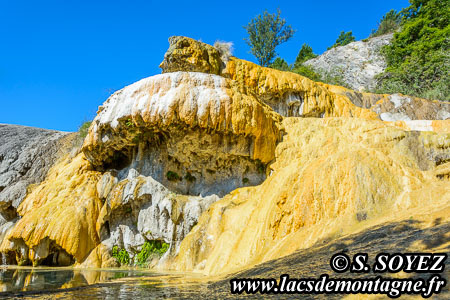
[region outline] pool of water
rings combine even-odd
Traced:
[[[201,294],[202,290],[206,295],[208,283],[204,282],[204,278],[199,276],[173,273],[160,273],[143,270],[125,269],[89,269],[32,267],[0,266],[0,298],[13,298],[17,297],[26,298],[45,298],[49,299],[58,298],[81,299],[110,299],[123,298],[142,299],[168,297],[183,298]]]

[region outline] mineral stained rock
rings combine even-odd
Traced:
[[[169,266],[177,270],[202,272],[206,274],[216,274],[232,272],[256,264],[290,254],[296,250],[309,247],[319,240],[332,239],[387,219],[394,220],[399,213],[432,207],[439,209],[450,206],[449,162],[450,133],[413,132],[395,128],[382,122],[351,118],[332,118],[314,119],[286,118],[283,123],[286,133],[282,142],[277,146],[275,163],[271,165],[272,175],[260,186],[237,189],[213,205],[201,217],[198,224],[186,237],[181,244],[179,253]],[[447,216],[442,222],[449,221]]]
[[[450,135],[448,104],[399,95],[378,95],[359,92],[315,82],[296,74],[266,68],[232,57],[222,60],[220,52],[212,46],[184,37],[172,37],[162,65],[163,73],[141,80],[115,93],[100,107],[81,149],[64,149],[65,155],[53,156],[51,166],[30,185],[19,201],[7,200],[6,208],[12,205],[14,214],[0,228],[0,253],[19,264],[75,265],[82,267],[105,267],[118,266],[111,249],[126,251],[131,263],[136,262],[146,242],[163,241],[170,244],[169,250],[156,262],[159,268],[194,270],[210,274],[228,272],[288,254],[311,245],[320,239],[354,232],[355,227],[378,222],[384,217],[395,218],[395,213],[428,207],[445,207],[449,205]],[[6,171],[15,170],[13,160],[8,160]]]
[[[15,125],[0,124],[0,213],[1,225],[6,221],[14,219],[17,215],[16,210],[26,195],[29,185],[38,184],[43,181],[48,171],[58,158],[62,156],[67,146],[69,138],[68,133]]]

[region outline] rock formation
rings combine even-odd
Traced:
[[[211,274],[235,271],[247,266],[288,255],[299,249],[309,247],[319,240],[337,237],[365,226],[387,216],[394,220],[399,213],[426,205],[446,207],[450,205],[449,163],[450,155],[450,135],[430,132],[405,131],[381,122],[354,118],[332,118],[314,119],[286,118],[283,123],[286,133],[282,142],[277,146],[275,163],[271,165],[271,176],[260,186],[243,188],[234,191],[213,205],[200,219],[198,224],[182,242],[179,254],[170,267],[180,270],[193,270]]]
[[[64,150],[64,144],[68,140],[63,138],[67,136],[67,133],[55,131],[27,127],[23,126],[0,124],[0,219],[9,221],[16,217],[15,211],[26,195],[28,186],[34,184],[38,184],[43,181],[49,169],[61,155]],[[1,226],[5,221],[0,221]]]
[[[349,45],[335,47],[325,52],[321,55],[315,58],[309,60],[304,64],[311,67],[317,72],[321,74],[327,73],[331,76],[339,76],[352,89],[359,91],[363,91],[374,90],[376,83],[374,77],[384,71],[386,64],[383,57],[380,53],[381,46],[388,45],[394,34],[388,34],[372,38],[362,41],[358,41],[347,44]]]
[[[108,267],[118,265],[112,249],[119,249],[129,263],[136,262],[147,243],[159,241],[170,244],[169,250],[157,262],[159,268],[200,271],[211,274],[227,272],[283,256],[311,245],[319,239],[353,232],[354,228],[393,214],[427,205],[439,207],[449,205],[450,135],[449,104],[399,95],[375,95],[315,82],[296,74],[265,68],[234,57],[224,58],[215,47],[184,37],[171,37],[169,49],[160,65],[164,73],[141,80],[115,93],[100,107],[81,148],[65,149],[64,155],[52,155],[42,174],[26,182],[21,198],[5,200],[4,211],[12,211],[0,231],[1,240],[0,251],[8,260],[21,264],[75,265],[82,267]],[[0,170],[0,175],[17,169],[11,159]],[[49,145],[49,154],[54,153],[63,134],[54,134],[55,143]],[[9,190],[15,183],[28,178],[15,176],[0,193]],[[9,145],[0,154],[5,157]]]

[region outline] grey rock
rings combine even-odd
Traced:
[[[221,198],[215,195],[205,197],[181,195],[172,192],[150,176],[137,175],[135,169],[130,169],[127,178],[117,183],[111,191],[108,184],[98,185],[99,194],[103,195],[108,194],[105,204],[109,213],[103,222],[101,232],[109,232],[101,235],[102,243],[110,249],[116,245],[127,250],[132,259],[142,248],[146,240],[160,240],[170,244],[170,248],[166,255],[173,255],[177,253],[181,242],[184,238],[196,224],[201,214],[213,203]],[[110,173],[105,173],[103,182],[116,182]],[[110,192],[103,191],[103,187]],[[121,195],[119,200],[116,195]]]
[[[43,181],[49,169],[60,156],[64,150],[60,146],[59,142],[61,138],[66,137],[69,133],[23,126],[14,125],[0,124],[0,223],[11,220],[16,217],[16,209],[20,204],[26,195],[28,186]]]
[[[361,91],[364,90],[372,90],[376,84],[374,77],[384,71],[386,64],[380,52],[381,46],[388,45],[394,34],[387,34],[379,37],[372,38],[367,41],[361,41],[353,42],[347,45],[333,48],[327,51],[321,55],[304,63],[304,64],[312,67],[317,72],[322,74],[327,73],[332,76],[341,76],[346,84],[352,89]]]

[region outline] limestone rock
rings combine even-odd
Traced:
[[[374,77],[384,71],[386,64],[383,57],[380,53],[381,47],[390,43],[394,34],[388,34],[377,37],[371,38],[366,41],[356,41],[344,46],[335,47],[325,52],[321,55],[315,58],[309,60],[304,64],[311,67],[317,72],[321,74],[327,73],[332,76],[338,76],[342,77],[344,82],[352,89],[358,91],[364,91],[372,90],[376,84]]]
[[[286,133],[282,142],[277,146],[275,163],[271,165],[272,173],[261,186],[238,189],[212,205],[208,211],[202,215],[198,223],[181,243],[179,254],[169,267],[179,270],[193,270],[210,274],[227,273],[289,254],[296,250],[308,247],[319,240],[339,236],[344,230],[350,234],[368,222],[376,222],[388,216],[395,219],[395,214],[412,209],[431,206],[448,205],[450,201],[450,186],[446,176],[448,169],[440,166],[449,164],[450,133],[441,133],[405,131],[380,121],[372,121],[353,118],[332,118],[316,119],[286,118],[283,123]]]
[[[373,38],[366,42],[355,42],[348,45],[331,49],[323,55],[307,62],[312,64],[316,61],[328,71],[339,66],[346,69],[337,71],[347,79],[354,90],[344,88],[321,83],[317,83],[297,74],[262,67],[247,61],[232,57],[225,62],[220,62],[224,66],[218,73],[207,70],[205,72],[219,75],[232,80],[231,84],[241,93],[255,96],[257,100],[268,105],[275,111],[283,116],[292,117],[360,117],[368,119],[379,118],[386,121],[403,120],[444,120],[450,117],[450,103],[446,102],[434,101],[401,95],[383,95],[354,91],[360,88],[354,86],[360,81],[369,87],[374,86],[373,77],[384,70],[384,62],[378,53],[378,49],[389,42],[393,35],[389,34],[384,36]],[[211,46],[183,37],[176,37],[176,41],[184,41],[177,43],[171,43],[168,55],[175,49],[184,52],[188,46],[191,52],[198,52],[200,47],[206,55],[196,57],[196,64],[205,65],[216,56],[209,55]],[[183,66],[190,64],[191,58],[187,56],[177,56],[177,60],[172,64],[170,59],[164,61],[163,72],[172,71],[185,71],[191,68]]]
[[[92,169],[82,153],[73,158],[68,154],[50,169],[45,180],[30,192],[18,208],[18,212],[21,217],[5,237],[0,247],[2,253],[16,252],[17,262],[39,264],[48,257],[48,263],[53,264],[53,257],[56,260],[54,264],[59,265],[68,261],[82,262],[93,248],[99,244],[99,238],[96,231],[96,223],[101,207],[101,203],[96,193],[96,187],[100,174]]]
[[[219,74],[222,64],[220,52],[212,46],[186,37],[178,36],[173,36],[169,38],[170,46],[165,55],[163,61],[160,65],[164,73],[179,71],[196,72],[215,74]]]
[[[113,94],[101,107],[89,130],[81,151],[59,157],[50,155],[55,163],[32,185],[28,184],[25,197],[7,223],[0,227],[2,239],[0,250],[6,258],[21,264],[39,264],[107,267],[118,266],[110,250],[115,246],[125,249],[133,260],[146,241],[158,240],[170,243],[170,249],[157,266],[214,273],[226,272],[288,254],[312,244],[320,238],[329,238],[341,234],[340,229],[350,232],[365,222],[377,222],[383,217],[429,205],[438,207],[449,202],[450,151],[450,120],[413,120],[419,118],[447,119],[447,104],[399,95],[379,95],[355,92],[344,88],[315,82],[296,74],[266,68],[232,57],[223,62],[217,49],[184,37],[171,39],[171,45],[162,65],[164,73],[141,80]],[[0,162],[9,171],[27,170],[28,163],[16,165],[11,157]],[[36,154],[37,160],[46,155],[45,150]],[[22,178],[14,177],[13,184]],[[60,141],[55,133],[55,144]]]
[[[14,219],[17,215],[16,210],[26,195],[28,186],[32,184],[38,184],[43,181],[49,169],[55,162],[66,150],[69,138],[68,133],[50,130],[41,129],[23,126],[0,124],[0,218],[7,221]]]
[[[144,79],[117,92],[107,100],[94,120],[84,144],[83,151],[92,164],[97,168],[123,170],[118,176],[122,178],[130,167],[135,169],[144,176],[150,176],[176,192],[194,195],[207,195],[216,194],[221,196],[246,183],[257,184],[265,179],[264,166],[273,159],[275,146],[281,138],[280,116],[251,96],[236,91],[229,80],[216,75],[187,72],[176,72],[158,75]]]
[[[363,108],[367,108],[375,112],[381,120],[388,121],[430,120],[443,120],[450,119],[450,103],[436,100],[429,100],[405,95],[399,94],[394,94],[390,95],[386,94],[375,94],[360,92],[358,92],[335,86],[329,86],[330,90],[340,94],[345,95],[356,105]]]
[[[130,176],[117,184],[108,195],[97,222],[97,229],[104,245],[109,249],[116,245],[121,248],[126,249],[132,259],[140,251],[143,244],[148,240],[161,240],[170,244],[169,252],[173,255],[177,253],[179,244],[196,223],[201,214],[214,202],[220,199],[215,195],[206,197],[186,196],[173,193],[151,177],[146,177],[136,174],[136,176]]]

